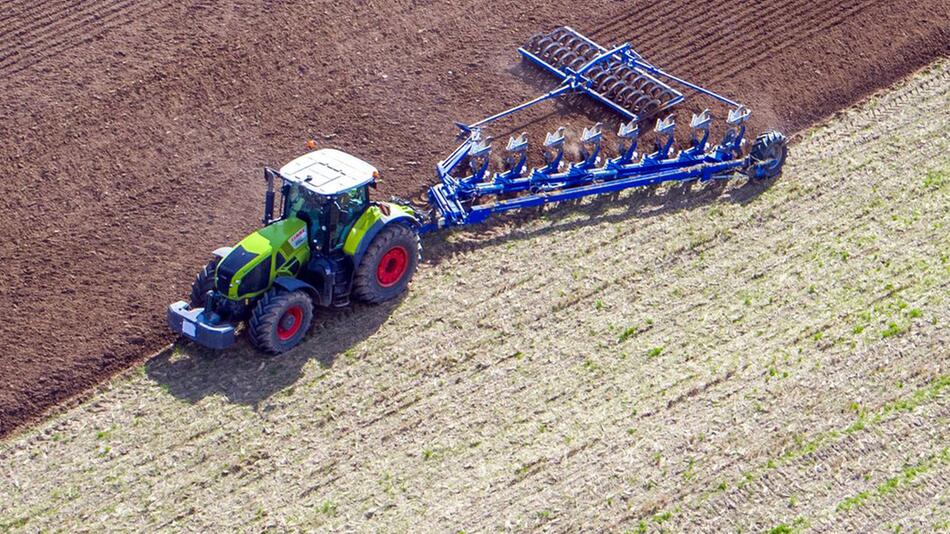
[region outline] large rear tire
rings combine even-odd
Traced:
[[[264,294],[255,307],[248,322],[248,335],[253,346],[266,353],[275,354],[286,352],[300,343],[312,324],[313,318],[313,302],[309,295],[303,291],[285,292],[275,288]]]
[[[376,304],[393,299],[405,291],[417,267],[419,256],[419,242],[418,233],[403,224],[392,224],[379,232],[367,249],[354,275],[353,293],[356,298],[367,303]]]
[[[192,285],[190,296],[190,305],[192,308],[201,307],[205,307],[207,300],[207,293],[213,289],[215,272],[220,259],[216,258],[208,263],[197,275]]]

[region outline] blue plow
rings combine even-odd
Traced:
[[[569,27],[562,27],[534,37],[519,51],[524,59],[557,77],[562,82],[556,89],[520,105],[472,124],[458,124],[465,141],[435,167],[439,182],[428,190],[429,202],[434,211],[420,231],[424,233],[446,227],[480,223],[494,214],[671,181],[726,179],[740,172],[752,179],[765,179],[779,175],[787,154],[787,141],[781,133],[771,132],[758,136],[748,154],[744,154],[746,123],[752,113],[741,104],[665,72],[644,60],[628,43],[608,50]],[[548,134],[543,144],[544,166],[526,169],[528,143],[525,134],[508,139],[504,171],[490,172],[491,139],[482,137],[482,127],[539,103],[567,94],[584,94],[628,120],[618,128],[619,156],[601,162],[602,124],[582,130],[580,162],[564,162],[564,127]],[[641,156],[636,152],[641,123],[670,110],[686,98],[673,84],[729,106],[726,131],[718,144],[709,144],[712,119],[709,109],[691,118],[691,146],[679,151],[673,151],[675,123],[672,115],[655,121],[656,150]]]

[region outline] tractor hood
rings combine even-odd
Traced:
[[[295,218],[289,218],[277,221],[252,233],[240,241],[221,261],[216,269],[215,290],[231,299],[241,299],[254,297],[267,290],[272,282],[274,270],[281,267],[292,258],[301,263],[306,262],[307,246],[307,231],[305,221]],[[278,252],[280,260],[277,266],[271,260]]]
[[[306,244],[306,223],[302,220],[295,217],[279,220],[252,233],[243,239],[238,245],[248,251],[258,255],[271,255],[275,249],[280,249],[286,246],[294,249]]]

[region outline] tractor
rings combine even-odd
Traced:
[[[336,308],[348,306],[351,297],[374,305],[395,298],[406,289],[416,269],[420,255],[419,222],[412,208],[396,203],[371,201],[369,194],[379,176],[377,168],[355,157],[332,148],[311,151],[277,170],[264,168],[266,187],[262,227],[233,246],[214,250],[211,261],[198,273],[192,285],[189,302],[179,301],[169,307],[168,318],[171,329],[213,349],[224,349],[234,344],[237,325],[245,322],[249,340],[258,350],[273,354],[284,352],[299,343],[312,324],[315,306]],[[280,205],[279,216],[275,212],[275,203]],[[279,190],[280,202],[275,202]]]

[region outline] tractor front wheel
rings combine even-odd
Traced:
[[[208,263],[197,275],[192,285],[190,296],[190,305],[192,308],[201,307],[205,307],[207,300],[207,294],[213,289],[215,272],[220,258],[215,258]]]
[[[287,351],[299,344],[309,329],[313,319],[313,303],[311,297],[303,291],[286,292],[274,289],[267,292],[257,303],[248,322],[248,332],[251,343],[261,351],[271,354],[278,354]]]
[[[418,233],[403,224],[394,224],[383,229],[374,239],[366,251],[354,275],[353,292],[356,297],[365,302],[375,304],[390,300],[396,297],[406,289],[416,269],[419,256],[419,242]]]

